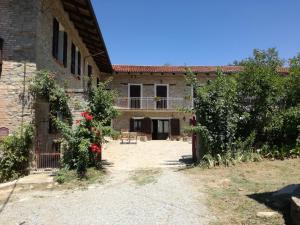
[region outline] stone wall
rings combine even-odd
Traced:
[[[3,61],[3,71],[0,80],[0,127],[7,127],[10,131],[10,133],[18,129],[22,123],[27,123],[31,122],[34,117],[34,111],[32,108],[32,100],[28,92],[28,83],[34,75],[36,71],[36,67],[34,63],[26,63],[26,64],[19,62]],[[26,67],[26,72],[24,71],[24,67]]]
[[[119,97],[128,97],[128,84],[143,84],[143,90],[142,97],[155,97],[155,84],[169,84],[169,97],[180,98],[184,98],[184,96],[191,96],[191,87],[186,84],[185,77],[182,75],[152,75],[148,74],[138,75],[118,74],[113,76],[113,80],[111,86],[112,89],[117,91]]]
[[[122,98],[123,97],[128,98],[128,84],[143,84],[142,93],[142,97],[155,97],[155,84],[168,84],[169,88],[169,98],[183,98],[192,97],[192,90],[191,86],[187,84],[186,78],[185,74],[150,74],[131,74],[120,73],[112,75],[112,81],[110,85],[110,88],[117,91],[118,97]],[[174,110],[172,112],[168,111],[142,110],[134,110],[128,111],[124,110],[120,110],[121,115],[113,121],[113,128],[120,131],[122,129],[129,129],[130,118],[135,117],[153,117],[172,118],[176,118],[180,119],[181,133],[187,127],[189,126],[189,119],[193,117],[191,113],[185,113]],[[215,78],[213,75],[208,76],[205,74],[201,74],[197,76],[199,81],[204,84],[207,80]],[[110,75],[106,75],[105,79],[109,79]]]

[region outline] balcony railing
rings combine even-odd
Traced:
[[[125,98],[117,98],[115,105],[118,109],[128,109],[155,110],[175,110],[181,108],[192,108],[192,101],[191,99],[179,98],[172,98],[150,97],[135,97],[129,98],[123,97]]]

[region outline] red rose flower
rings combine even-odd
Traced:
[[[88,115],[85,116],[86,120],[90,121],[93,120],[93,116],[92,116],[88,114]]]
[[[83,112],[82,114],[81,112],[81,116],[85,118],[85,119],[89,121],[93,120],[93,116],[91,115],[87,112]]]
[[[93,153],[101,154],[102,149],[100,145],[99,147],[98,145],[94,143],[92,144],[91,144],[90,148]]]

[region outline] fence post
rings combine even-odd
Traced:
[[[192,137],[192,156],[193,162],[197,162],[196,146],[196,141],[197,137],[196,133],[193,132]],[[194,115],[190,122],[192,126],[196,126],[196,118]]]

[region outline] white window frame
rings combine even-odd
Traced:
[[[140,109],[143,109],[143,100],[142,102],[143,94],[143,84],[129,83],[128,84],[128,109],[131,109],[130,104],[130,97],[131,99],[130,94],[130,87],[133,86],[140,86],[141,88],[141,93],[140,97],[141,105]]]
[[[167,109],[169,109],[169,84],[156,84],[158,83],[154,84],[154,97],[157,97],[157,86],[166,86],[167,88]],[[157,105],[155,102],[155,109],[157,109]]]

